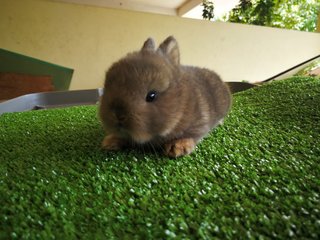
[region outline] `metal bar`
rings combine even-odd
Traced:
[[[21,96],[4,102],[0,103],[0,115],[4,113],[11,112],[18,112],[31,110],[61,107],[76,106],[81,105],[96,104],[103,92],[103,89],[99,88],[99,89],[80,90],[68,91],[63,91],[40,93],[34,93]]]
[[[279,73],[279,74],[273,76],[261,82],[264,82],[262,83],[267,82],[273,80],[277,77],[278,77],[299,67],[303,65],[316,59],[320,57],[320,55],[318,55],[305,61],[288,69],[284,71]]]

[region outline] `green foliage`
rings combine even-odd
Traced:
[[[283,28],[297,30],[313,32],[316,31],[317,20],[320,9],[320,2],[317,0],[240,0],[239,5],[234,8],[231,12],[224,17],[224,20],[237,23],[242,23],[273,27]],[[204,6],[207,6],[204,1]]]
[[[228,15],[223,19],[226,21],[236,22],[243,23],[248,23],[249,15],[253,5],[251,1],[252,0],[240,0],[239,4],[231,11],[230,15]]]
[[[0,115],[0,239],[320,239],[320,161],[320,79],[306,77],[296,77],[290,79],[274,82],[234,95],[232,110],[223,125],[211,132],[191,155],[176,159],[169,159],[157,153],[129,149],[118,152],[103,152],[99,147],[104,135],[98,119],[96,106],[87,106],[6,114]]]
[[[320,59],[316,60],[309,64],[305,67],[295,74],[295,76],[306,76],[311,74],[309,73],[316,69],[319,68],[320,68]],[[318,78],[320,77],[319,75]]]
[[[202,4],[203,8],[203,12],[202,15],[203,19],[210,20],[214,18],[214,6],[213,2],[206,0],[204,0]]]
[[[275,7],[274,12],[272,16],[273,21],[270,26],[282,28],[312,32],[316,31],[317,21],[318,17],[320,13],[320,2],[317,0],[288,0],[284,2],[279,1]]]

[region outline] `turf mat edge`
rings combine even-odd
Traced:
[[[91,106],[7,114],[0,116],[0,218],[0,238],[33,239],[61,238],[66,239],[90,238],[150,239],[191,238],[210,239],[214,237],[225,239],[244,238],[320,238],[320,232],[320,156],[320,79],[307,77],[294,77],[235,94],[233,108],[225,123],[210,134],[190,156],[172,160],[155,153],[144,153],[132,149],[115,153],[104,153],[99,147],[104,134],[97,118],[97,108]]]

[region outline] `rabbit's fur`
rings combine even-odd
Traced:
[[[231,95],[229,89],[216,73],[207,69],[181,65],[178,43],[171,35],[156,49],[152,38],[147,39],[140,51],[129,54],[112,65],[106,75],[104,90],[100,105],[100,117],[107,134],[102,143],[102,147],[107,150],[117,150],[128,146],[151,145],[163,150],[167,156],[174,157],[190,154],[194,149],[196,145],[210,130],[218,125],[228,113],[231,105]]]

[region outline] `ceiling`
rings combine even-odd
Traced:
[[[55,1],[59,1],[72,3],[88,5],[104,7],[117,8],[138,11],[155,13],[171,15],[175,15],[182,16],[190,10],[202,3],[202,0],[53,0]]]

